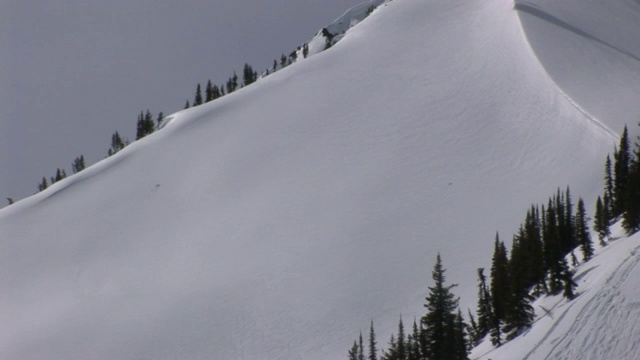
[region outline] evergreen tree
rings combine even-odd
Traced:
[[[398,360],[397,357],[397,343],[394,335],[392,333],[391,335],[388,343],[387,350],[383,350],[380,359],[383,360]]]
[[[144,115],[143,117],[143,112],[141,111],[138,117],[136,125],[136,140],[137,140],[143,137],[143,121]]]
[[[249,64],[245,63],[243,71],[243,80],[244,86],[250,85],[250,84],[254,83],[257,79],[257,74]]]
[[[198,82],[196,92],[194,98],[193,106],[197,106],[202,104],[203,102],[203,101],[200,82],[199,84]]]
[[[220,87],[219,89],[217,85],[214,85],[212,89],[212,100],[214,100],[219,98],[223,95],[222,94],[220,91]]]
[[[476,312],[478,316],[478,333],[477,335],[478,339],[484,338],[489,332],[492,322],[493,315],[492,310],[492,303],[491,296],[486,284],[486,278],[484,274],[484,268],[477,269],[478,279],[478,297],[477,310]]]
[[[556,216],[557,212],[552,199],[550,199],[546,210],[544,235],[543,236],[544,243],[545,267],[548,272],[548,286],[550,294],[556,294],[562,291],[562,268],[561,263],[564,259],[558,239],[558,228]]]
[[[625,210],[625,199],[626,189],[629,178],[629,169],[631,157],[630,156],[630,147],[627,128],[625,125],[620,141],[619,146],[614,156],[614,204],[613,208],[615,217],[620,216]]]
[[[235,85],[233,81],[233,77],[232,77],[228,79],[226,85],[227,93],[229,94],[235,91],[236,89]]]
[[[466,330],[468,326],[465,323],[461,311],[458,309],[455,320],[454,330],[455,342],[455,359],[468,359],[468,348]]]
[[[570,188],[567,186],[565,193],[565,232],[564,236],[567,240],[566,241],[566,246],[563,252],[567,253],[574,249],[578,244],[578,240],[576,237],[576,221],[575,217],[573,213],[573,207],[570,192]]]
[[[156,128],[159,129],[162,122],[164,118],[164,116],[163,112],[160,112],[158,115],[156,120],[157,122]]]
[[[145,114],[141,111],[138,117],[136,132],[136,141],[154,132],[155,126],[151,112],[148,109]]]
[[[530,215],[525,225],[526,236],[528,240],[526,244],[527,248],[526,248],[530,255],[528,258],[528,279],[526,283],[528,287],[534,286],[533,291],[534,297],[546,292],[544,257],[543,238],[542,225],[539,208],[536,206],[531,206]]]
[[[396,359],[399,360],[407,360],[406,339],[405,340],[404,328],[401,316],[400,318],[398,326],[397,345],[396,343],[397,352]]]
[[[57,182],[65,178],[66,178],[66,173],[65,171],[58,168],[56,172],[55,182]]]
[[[593,256],[594,252],[593,244],[591,239],[588,225],[586,212],[583,200],[580,197],[578,204],[577,212],[576,217],[576,237],[580,247],[583,257],[584,261],[588,261]]]
[[[420,332],[415,318],[414,318],[412,330],[412,334],[408,336],[407,347],[407,360],[421,360],[422,358],[420,350]]]
[[[483,337],[481,334],[480,330],[477,323],[470,310],[468,310],[469,322],[468,332],[470,343],[470,348],[472,348],[476,346],[482,341]]]
[[[640,230],[640,144],[636,143],[632,159],[630,160],[629,171],[629,176],[627,186],[625,193],[625,209],[624,209],[622,225],[628,236]],[[640,135],[637,139],[640,140]]]
[[[613,220],[614,216],[614,211],[613,207],[614,201],[614,185],[612,171],[612,166],[611,159],[609,155],[607,155],[605,166],[605,176],[604,180],[605,182],[605,186],[603,198],[603,202],[607,223],[611,224]]]
[[[237,90],[238,88],[238,77],[235,71],[234,71],[233,75],[229,80],[229,84],[227,93],[231,93]]]
[[[492,344],[499,346],[502,342],[502,334],[503,332],[502,325],[506,317],[510,292],[510,283],[508,269],[508,259],[506,249],[503,243],[499,240],[499,236],[497,233],[494,245],[494,252],[492,260],[491,277],[491,297],[493,313],[492,319],[492,323],[490,327],[490,332]]]
[[[368,360],[377,360],[377,345],[376,338],[373,321],[371,321],[369,337],[369,347]]]
[[[625,210],[622,216],[622,226],[628,236],[633,234],[640,230],[640,163],[633,163],[630,169],[629,180],[626,191]]]
[[[189,102],[187,99],[184,107],[184,109],[189,109],[191,107]]]
[[[108,151],[108,156],[111,156],[123,149],[127,145],[123,141],[118,132],[117,131],[112,135],[111,146]]]
[[[287,66],[287,57],[283,54],[282,53],[280,60],[280,65],[281,69]]]
[[[504,332],[508,341],[521,334],[523,330],[530,328],[534,318],[535,314],[531,305],[533,298],[529,293],[529,289],[524,280],[524,269],[514,261],[509,262],[510,269],[511,291],[505,316]],[[512,254],[516,252],[514,243],[514,249]]]
[[[77,173],[85,169],[86,165],[85,164],[85,160],[82,154],[80,157],[76,157],[73,162],[72,165],[72,169],[73,173]]]
[[[469,336],[469,344],[471,348],[477,346],[482,340],[482,336],[480,336],[480,329],[478,328],[478,324],[473,316],[470,309],[467,310],[467,315],[469,315],[469,325],[467,329],[467,333]]]
[[[209,102],[213,100],[214,100],[213,95],[213,86],[211,82],[211,80],[208,80],[205,90],[205,102]]]
[[[360,332],[358,344],[358,360],[364,360],[364,350],[363,341],[362,332]]]
[[[48,188],[48,184],[46,179],[47,178],[43,177],[41,183],[38,184],[38,191],[42,191]]]
[[[303,57],[306,58],[308,57],[309,52],[309,48],[307,43],[306,42],[303,46]]]
[[[450,290],[457,285],[456,284],[445,286],[445,270],[442,264],[440,255],[438,254],[432,275],[432,277],[435,283],[433,287],[429,287],[429,294],[426,298],[426,304],[427,312],[422,319],[425,329],[428,348],[427,358],[437,360],[459,359],[456,353],[456,343],[458,335],[455,328],[455,311],[458,304],[458,300]]]
[[[349,350],[348,355],[348,359],[351,360],[359,360],[358,357],[358,345],[355,340],[353,344],[353,345]]]
[[[534,311],[531,305],[533,299],[529,292],[529,287],[527,283],[527,270],[522,259],[526,256],[523,252],[522,240],[523,232],[514,237],[512,248],[512,254],[509,265],[510,292],[506,302],[504,333],[507,334],[506,339],[510,340],[516,337],[525,329],[529,328],[534,318]]]
[[[563,260],[560,265],[562,269],[562,284],[563,296],[569,300],[573,300],[576,296],[575,289],[577,286],[573,278],[574,274],[572,270],[568,267],[566,263],[563,258]]]
[[[598,234],[600,247],[606,245],[605,239],[608,239],[610,236],[610,226],[608,217],[606,213],[606,209],[602,202],[601,197],[597,197],[594,224],[594,229]]]

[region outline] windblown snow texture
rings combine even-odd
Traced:
[[[531,203],[543,201],[559,187],[568,185],[590,205],[602,188],[602,162],[614,143],[622,121],[608,115],[637,112],[632,83],[640,74],[631,57],[614,48],[638,55],[628,40],[640,36],[633,24],[623,28],[636,32],[613,42],[614,28],[599,27],[592,16],[595,1],[547,2],[514,3],[508,0],[396,1],[383,4],[330,49],[299,62],[219,100],[172,115],[165,127],[109,158],[34,195],[0,211],[0,353],[1,359],[342,359],[360,328],[366,331],[373,318],[382,344],[400,315],[420,317],[436,253],[440,253],[464,309],[475,306],[475,269],[489,265],[495,231],[510,239]],[[574,86],[558,75],[567,63],[553,63],[555,50],[574,60],[584,51],[598,54],[577,64],[571,75],[586,81]],[[565,325],[576,338],[593,334],[576,322],[591,326],[605,315],[574,317]],[[611,276],[612,282],[633,281],[626,268],[595,267],[589,277]],[[564,337],[562,354],[576,355],[580,344]],[[606,5],[624,12],[638,3],[612,0]],[[571,307],[611,311],[579,298]],[[626,303],[628,314],[621,322],[635,319],[638,309]],[[558,33],[559,38],[543,42],[545,30]],[[606,351],[604,340],[593,343],[592,351]],[[602,77],[611,72],[616,78],[599,86]],[[606,298],[614,293],[593,289]],[[623,347],[615,354],[632,354]],[[628,87],[609,92],[617,84]]]

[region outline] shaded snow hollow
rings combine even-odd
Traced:
[[[109,158],[34,195],[0,211],[0,359],[340,359],[356,336],[373,318],[383,345],[401,313],[407,319],[420,315],[436,254],[440,252],[463,309],[475,307],[475,268],[489,266],[495,230],[509,240],[531,203],[544,201],[559,187],[568,185],[590,205],[601,190],[603,160],[615,142],[623,120],[607,115],[625,113],[625,119],[637,118],[638,104],[629,100],[640,72],[637,63],[614,47],[636,54],[628,39],[637,39],[640,33],[628,18],[594,18],[595,1],[530,1],[515,7],[511,0],[394,1],[386,3],[354,28],[335,46],[216,101],[171,115],[173,119],[162,129]],[[630,238],[608,248],[616,266],[597,266],[583,277],[603,298],[620,299],[604,285],[630,282],[621,291],[632,295],[634,278],[626,275],[637,259],[626,252],[635,240]],[[589,289],[582,288],[583,296],[563,307],[574,312],[592,308],[596,317],[564,316],[569,322],[539,322],[546,328],[564,329],[563,354],[580,354],[582,343],[571,339],[590,339],[589,328],[611,311],[590,301]],[[544,336],[524,350],[533,360],[555,352],[556,336]],[[605,7],[615,14],[637,11],[637,2],[611,0]],[[625,302],[626,315],[610,326],[631,326],[639,308]],[[592,343],[591,354],[608,352],[607,339]],[[635,358],[623,347],[616,347],[619,358]],[[618,38],[618,28],[635,32]],[[614,330],[598,336],[619,336]],[[544,40],[549,31],[558,36]]]

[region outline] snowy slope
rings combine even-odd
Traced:
[[[419,317],[436,253],[440,252],[464,309],[475,303],[475,268],[488,265],[496,229],[508,239],[532,202],[544,201],[559,186],[571,185],[572,193],[591,201],[601,189],[602,161],[616,139],[608,119],[592,117],[565,94],[539,61],[511,0],[445,1],[404,0],[387,3],[353,29],[335,47],[279,71],[242,90],[211,103],[174,114],[166,127],[94,166],[0,212],[0,359],[340,359],[360,328],[366,328],[373,317],[383,343],[399,314]]]
[[[615,131],[620,132],[625,124],[635,128],[640,118],[640,44],[638,37],[640,30],[640,2],[632,0],[617,1],[579,0],[555,1],[551,0],[515,0],[515,6],[521,19],[528,39],[545,69],[564,92],[583,108],[595,117],[606,120],[608,125]]]
[[[640,233],[628,238],[619,238],[600,250],[592,260],[575,268],[578,297],[572,301],[568,301],[560,296],[541,298],[534,305],[537,317],[532,328],[520,337],[496,349],[491,348],[488,340],[473,351],[471,358],[496,360],[523,359],[634,359],[640,358],[640,349],[637,345],[638,328],[640,319],[640,311],[638,277],[640,270]],[[614,233],[623,234],[619,227]]]

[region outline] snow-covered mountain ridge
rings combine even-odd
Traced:
[[[568,185],[590,205],[602,189],[602,164],[624,122],[632,124],[640,109],[632,100],[640,71],[636,62],[615,49],[518,8],[509,0],[473,1],[396,0],[385,4],[354,28],[333,48],[301,61],[221,99],[172,115],[167,126],[102,162],[0,212],[0,359],[171,359],[330,359],[343,358],[358,328],[366,328],[373,317],[383,342],[400,314],[411,316],[421,309],[435,255],[440,252],[464,309],[475,306],[475,268],[488,266],[496,229],[506,238],[515,231],[530,203],[544,201],[558,187]],[[542,1],[526,2],[599,39],[615,34],[617,26],[588,27],[592,2],[573,1],[550,5]],[[619,0],[606,2],[611,13],[629,13],[636,2]],[[627,23],[619,27],[636,33],[616,40],[616,46],[635,51],[624,39],[637,39],[640,33]],[[581,345],[567,341],[567,353]],[[569,19],[565,13],[585,15]],[[603,266],[590,272],[592,279]]]

